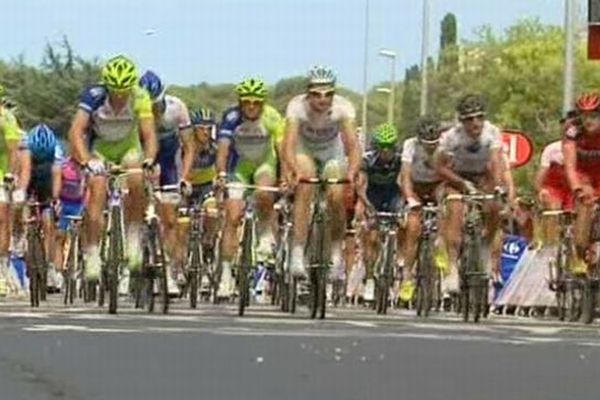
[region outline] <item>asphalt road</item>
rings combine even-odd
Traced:
[[[54,297],[39,310],[31,311],[25,302],[0,301],[0,399],[146,399],[243,399],[247,400],[296,399],[360,400],[373,399],[459,399],[463,400],[528,399],[597,399],[600,393],[600,325],[587,326],[521,318],[496,316],[479,325],[465,324],[454,317],[444,315],[424,320],[417,319],[409,312],[395,311],[382,318],[363,308],[333,309],[326,321],[309,321],[305,315],[286,316],[269,307],[253,307],[245,318],[238,318],[234,306],[202,306],[197,310],[189,311],[184,303],[176,305],[169,316],[147,314],[124,306],[118,315],[108,315],[95,307],[66,308]]]

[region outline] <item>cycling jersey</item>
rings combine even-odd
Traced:
[[[160,167],[160,185],[171,185],[176,184],[179,180],[179,168],[181,164],[180,139],[179,134],[180,130],[191,126],[189,115],[186,105],[177,97],[165,95],[165,107],[161,116],[155,119],[156,131],[159,143],[159,149],[157,157]]]
[[[502,143],[500,130],[488,121],[485,121],[482,132],[477,138],[473,138],[467,135],[462,125],[458,125],[452,128],[441,137],[438,151],[447,155],[452,158],[452,168],[458,175],[465,176],[481,175],[485,173],[493,150],[502,149]]]
[[[18,142],[22,139],[22,134],[15,116],[11,111],[4,107],[0,106],[0,178],[2,178],[4,174],[8,172],[9,167],[8,162],[8,147],[7,142],[12,141]]]
[[[100,85],[95,85],[85,89],[80,99],[79,108],[89,114],[90,118],[89,132],[92,136],[91,144],[98,154],[112,162],[119,163],[127,156],[140,154],[140,142],[138,132],[139,120],[153,119],[151,99],[147,91],[141,87],[135,86],[132,90],[126,106],[117,113],[110,104],[107,87]]]
[[[44,154],[37,154],[29,149],[27,136],[24,136],[20,144],[20,150],[26,150],[30,151],[31,159],[31,177],[28,188],[28,194],[36,196],[37,201],[45,202],[50,200],[52,195],[52,168],[55,166],[60,167],[66,159],[65,155],[61,145],[57,142],[55,146],[53,154],[49,157]]]
[[[397,185],[397,178],[400,172],[402,161],[400,152],[395,152],[390,160],[384,161],[377,150],[372,150],[365,153],[363,157],[362,170],[366,175],[368,180],[367,191],[367,197],[374,207],[379,211],[394,211],[399,204],[400,196],[399,189]]]
[[[407,163],[411,165],[411,180],[416,183],[436,183],[441,181],[441,180],[434,168],[433,161],[434,152],[428,153],[415,136],[406,140],[403,145],[402,154],[402,162]]]
[[[75,216],[81,216],[84,208],[85,186],[85,176],[79,164],[73,158],[67,158],[63,163],[61,167],[61,189],[59,197],[61,201],[60,213],[59,216],[58,229],[62,231],[66,231],[70,225],[71,222],[68,217]]]
[[[254,121],[244,119],[239,106],[235,106],[227,110],[224,114],[220,128],[217,136],[218,140],[228,140],[231,144],[230,150],[229,169],[233,176],[233,179],[245,183],[253,183],[259,175],[268,174],[275,180],[277,172],[276,148],[283,138],[284,125],[280,114],[272,106],[264,105],[261,117]]]
[[[600,164],[600,134],[586,134],[573,125],[567,128],[565,132],[565,140],[575,141],[577,156],[577,170],[589,174],[600,176],[599,172]]]
[[[572,195],[569,187],[564,169],[562,147],[562,141],[556,141],[547,145],[544,149],[541,156],[540,166],[547,170],[542,185],[542,190],[546,190],[551,198],[559,202],[565,207],[570,208],[572,204]]]
[[[354,121],[356,117],[354,106],[348,100],[343,97],[338,95],[334,95],[331,109],[322,113],[318,113],[311,109],[306,94],[295,96],[289,103],[286,112],[286,116],[287,120],[298,124],[299,132],[299,144],[301,153],[309,155],[313,158],[321,163],[325,163],[330,160],[335,159],[339,160],[345,158],[344,148],[340,133],[342,124],[347,121]]]
[[[216,166],[215,168],[217,147],[215,143],[211,142],[208,147],[202,150],[195,156],[190,173],[190,183],[193,185],[213,184],[212,183],[216,175]]]

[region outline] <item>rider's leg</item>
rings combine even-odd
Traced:
[[[6,296],[8,293],[8,288],[10,280],[9,261],[10,229],[10,210],[8,202],[8,198],[4,189],[0,189],[0,296]]]
[[[98,279],[100,272],[100,242],[104,224],[103,212],[107,195],[106,190],[106,177],[102,176],[91,176],[88,180],[88,187],[89,195],[85,228],[86,235],[86,266],[85,271],[87,279]]]
[[[404,243],[404,255],[405,259],[404,274],[404,279],[409,280],[413,279],[416,258],[419,239],[421,232],[421,213],[417,210],[411,210],[407,216],[406,233]]]
[[[124,199],[124,211],[127,248],[127,257],[130,270],[135,271],[139,270],[142,264],[141,239],[142,226],[146,207],[146,201],[144,189],[144,175],[140,173],[127,174],[126,181],[128,192]],[[125,169],[129,169],[140,168],[139,155],[137,152],[129,152],[123,159],[122,164]]]
[[[229,190],[230,198],[225,201],[225,220],[221,250],[221,278],[219,290],[219,295],[226,297],[231,295],[234,285],[232,277],[232,266],[236,251],[239,246],[239,241],[238,230],[244,210],[243,191],[237,189],[234,191],[239,193],[231,193],[235,190]]]
[[[304,248],[308,235],[309,218],[311,201],[314,191],[313,185],[299,184],[296,188],[293,209],[294,227],[294,242],[291,257],[291,269],[293,274],[299,276],[306,276],[306,268],[304,264]],[[304,154],[298,154],[296,157],[296,167],[301,178],[312,178],[316,177],[316,167],[312,158]]]
[[[449,270],[449,275],[445,278],[446,290],[450,292],[454,292],[458,291],[459,284],[458,265],[458,260],[460,247],[462,240],[463,214],[463,202],[456,200],[448,200],[446,210],[446,214],[444,224],[444,236],[450,261]],[[449,186],[446,189],[446,194],[453,194],[460,192]]]
[[[556,244],[559,238],[560,227],[559,224],[559,218],[554,216],[542,216],[540,234],[541,232],[541,241],[545,244]],[[552,188],[542,188],[538,194],[538,199],[543,210],[560,210],[562,207],[562,203],[560,197],[556,196]]]
[[[346,221],[346,209],[342,206],[344,202],[345,185],[331,185],[327,187],[327,196],[329,220],[327,225],[330,230],[329,234],[331,241],[331,258],[332,268],[330,275],[336,279],[344,279],[342,252],[343,241],[345,233]],[[346,173],[346,165],[344,160],[333,159],[327,162],[323,167],[322,177],[326,179],[340,179],[345,177]]]
[[[273,245],[275,241],[273,230],[276,225],[276,214],[273,209],[274,199],[274,193],[258,190],[255,194],[257,217],[257,231],[259,239],[257,254],[263,260],[271,257]],[[254,182],[259,186],[274,186],[276,183],[276,169],[267,162],[257,169],[254,175]]]

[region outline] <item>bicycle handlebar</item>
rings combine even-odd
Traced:
[[[247,184],[237,182],[226,183],[225,187],[229,189],[242,189],[259,191],[263,191],[277,193],[281,192],[281,188],[274,186],[266,186]]]
[[[328,185],[345,184],[350,184],[351,182],[349,179],[345,178],[300,178],[298,183],[309,184],[324,184]]]

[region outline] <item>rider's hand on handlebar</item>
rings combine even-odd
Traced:
[[[20,204],[24,203],[26,199],[26,195],[25,190],[21,189],[15,189],[12,193],[12,199],[13,203]]]
[[[215,189],[220,191],[224,189],[227,182],[227,173],[222,171],[223,172],[219,172],[216,178],[214,183]]]
[[[421,205],[421,203],[416,199],[412,197],[409,197],[407,200],[407,206],[409,210],[412,210],[420,207]]]
[[[100,160],[92,158],[93,159],[91,159],[84,163],[84,168],[92,175],[102,175],[104,174],[106,170],[104,162]]]
[[[182,195],[186,197],[189,197],[192,193],[192,187],[191,183],[184,179],[181,179],[179,183],[179,189]]]
[[[474,194],[478,192],[478,190],[475,184],[472,182],[468,180],[464,180],[462,181],[463,187],[464,189],[467,194]]]
[[[582,187],[575,190],[574,193],[577,200],[586,204],[589,204],[593,202],[596,196],[594,190],[591,186],[587,185],[582,186]]]

